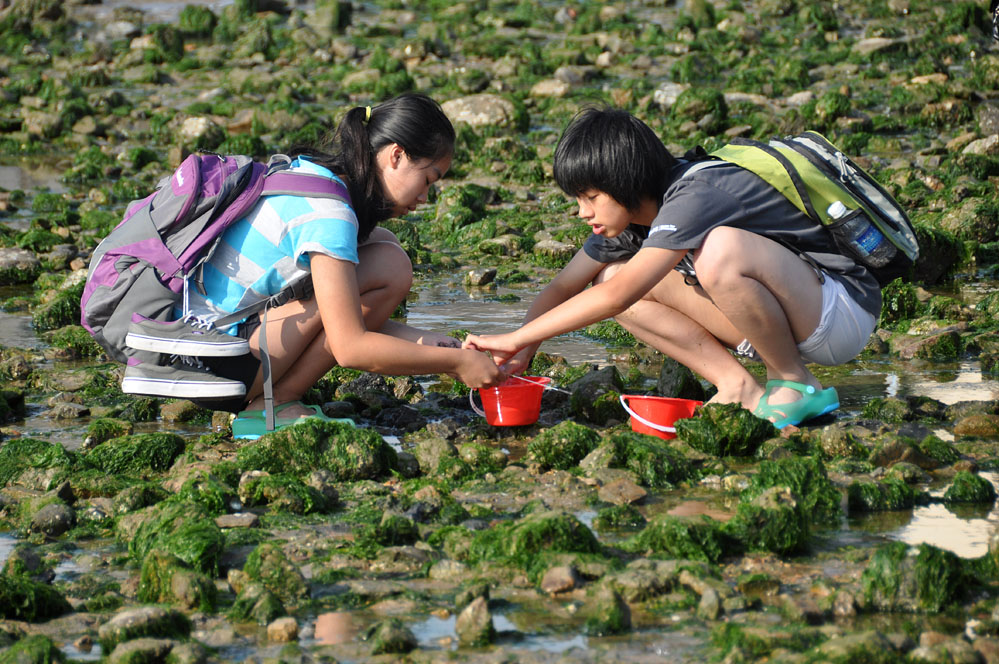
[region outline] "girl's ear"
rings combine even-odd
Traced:
[[[402,159],[406,154],[404,149],[398,143],[394,143],[387,147],[389,151],[388,155],[390,168],[398,168],[402,161]]]

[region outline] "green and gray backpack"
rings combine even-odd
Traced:
[[[699,157],[733,163],[756,174],[780,192],[804,214],[827,229],[842,253],[868,268],[882,287],[896,278],[908,274],[919,253],[918,243],[912,226],[904,210],[873,178],[818,132],[808,131],[797,135],[764,142],[738,138],[719,149]],[[704,161],[688,170],[685,175],[710,165],[718,162]]]

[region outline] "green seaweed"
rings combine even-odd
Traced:
[[[954,475],[952,483],[947,489],[943,497],[944,502],[950,504],[991,504],[995,502],[996,492],[991,482],[979,475],[966,471],[960,471]]]
[[[161,472],[167,470],[173,462],[185,449],[185,440],[178,435],[171,433],[150,433],[123,436],[106,441],[90,451],[83,458],[83,462],[88,466],[114,474],[140,474],[147,471]]]
[[[718,562],[731,546],[731,541],[720,523],[708,517],[690,518],[663,515],[654,519],[640,532],[625,542],[621,547],[637,553],[647,552],[679,559],[702,561],[712,563]]]
[[[693,417],[676,421],[677,436],[698,451],[715,456],[752,456],[762,442],[777,435],[777,429],[768,421],[757,417],[737,404],[706,404],[700,408]]]
[[[528,443],[528,452],[533,460],[544,470],[551,469],[568,470],[576,466],[599,442],[600,436],[590,428],[570,420],[566,420],[550,428],[543,431]]]
[[[0,578],[0,616],[6,619],[34,622],[42,622],[71,612],[72,608],[60,592],[51,586],[34,580],[24,575],[16,574],[2,574]]]

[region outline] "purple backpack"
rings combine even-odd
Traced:
[[[131,356],[141,361],[157,363],[159,354],[129,348],[124,341],[134,312],[159,321],[172,321],[190,280],[197,280],[200,266],[210,257],[224,229],[248,214],[261,196],[280,194],[339,199],[350,205],[349,194],[343,185],[323,176],[297,172],[285,172],[291,161],[286,155],[276,155],[265,165],[243,155],[225,156],[210,155],[190,155],[170,177],[161,181],[155,192],[128,205],[123,219],[94,251],[81,301],[81,323],[113,359],[126,363]],[[226,317],[234,322],[260,310],[267,304],[303,296],[305,291],[300,284],[294,293],[281,293],[255,307],[247,308]]]

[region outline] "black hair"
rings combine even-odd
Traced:
[[[292,153],[305,155],[315,162],[328,168],[345,180],[358,221],[358,241],[364,241],[379,222],[392,217],[391,206],[384,196],[375,167],[375,154],[384,147],[393,143],[400,145],[410,159],[435,161],[453,153],[455,141],[455,130],[438,103],[423,94],[406,93],[372,107],[358,107],[351,108],[344,116],[335,131],[318,146],[300,146],[293,148]]]
[[[658,206],[669,182],[670,169],[677,163],[654,131],[639,119],[625,111],[611,108],[588,108],[577,114],[565,129],[554,152],[554,177],[559,187],[569,196],[577,196],[589,190],[596,190],[608,194],[628,210],[638,209],[643,198],[651,198]]]

